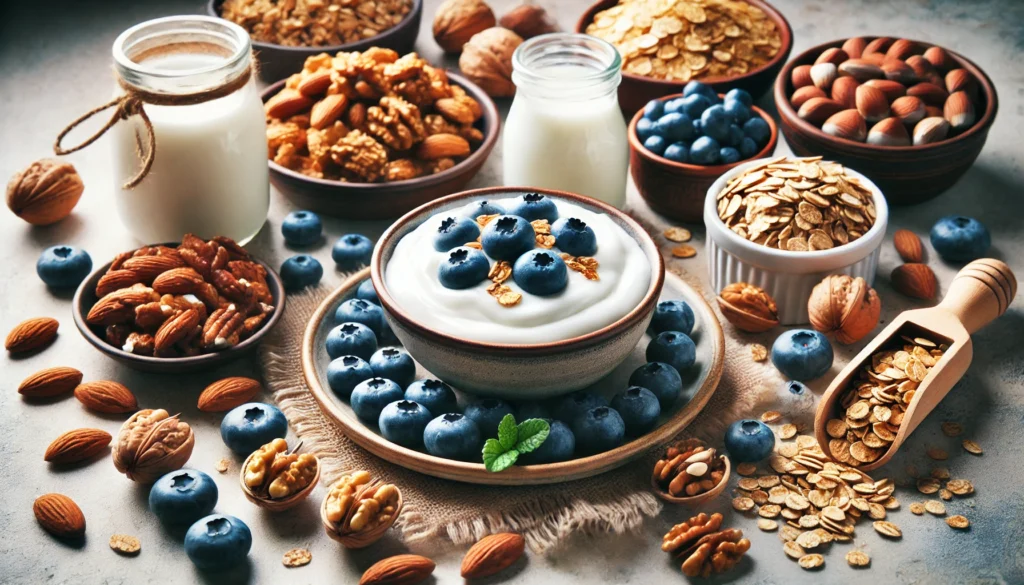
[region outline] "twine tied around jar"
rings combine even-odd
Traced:
[[[136,134],[137,154],[142,164],[138,172],[123,185],[123,189],[130,190],[137,186],[145,178],[152,168],[155,157],[156,139],[152,123],[143,106],[147,104],[162,106],[173,106],[194,105],[224,97],[242,88],[255,73],[256,60],[252,59],[253,65],[245,70],[232,80],[213,88],[187,94],[172,94],[147,91],[130,84],[118,77],[119,86],[124,90],[124,94],[87,112],[72,122],[59,133],[53,147],[56,155],[66,155],[80,150],[92,144],[117,123],[136,115],[142,119],[146,133],[145,149],[141,138]],[[61,145],[63,140],[72,130],[91,117],[110,108],[116,109],[108,121],[90,137],[76,146],[65,148]]]

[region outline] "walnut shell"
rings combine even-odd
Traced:
[[[7,185],[7,206],[19,217],[33,225],[50,225],[68,217],[84,192],[84,184],[72,164],[52,159],[43,159],[33,163],[13,176]]]
[[[515,93],[516,89],[512,79],[512,56],[515,50],[523,41],[522,37],[511,31],[497,26],[483,31],[473,36],[465,46],[459,60],[459,66],[462,73],[479,86],[491,97],[512,97]]]
[[[503,15],[499,21],[500,26],[513,31],[525,40],[544,34],[556,32],[560,29],[557,24],[542,7],[531,4],[521,4]]]
[[[194,434],[189,425],[162,409],[146,409],[138,412],[123,424],[118,434],[117,444],[113,452],[113,461],[116,468],[131,480],[146,483],[154,481],[166,473],[179,469],[188,461],[194,446]]]
[[[433,26],[433,34],[436,41],[446,53],[457,53],[463,50],[463,46],[475,35],[480,32],[496,25],[496,18],[490,7],[481,0],[446,0],[439,7],[435,15]]]
[[[879,296],[861,277],[854,278],[844,274],[826,276],[812,291],[808,304],[808,317],[814,329],[824,333],[835,333],[836,340],[843,344],[851,344],[860,340],[870,333],[878,323],[881,307]]]
[[[752,333],[759,333],[772,329],[779,324],[777,306],[775,302],[765,291],[754,285],[748,283],[738,282],[729,285],[722,289],[717,300],[723,316],[738,329]]]

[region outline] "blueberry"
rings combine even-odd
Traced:
[[[670,113],[685,113],[685,100],[682,98],[675,98],[664,102],[663,112],[659,116]]]
[[[740,143],[738,149],[742,158],[740,159],[748,159],[754,157],[760,150],[760,148],[756,142],[751,138],[747,136],[744,136]]]
[[[655,120],[659,118],[663,115],[665,108],[665,103],[660,100],[656,99],[650,101],[645,105],[643,117],[650,120]]]
[[[490,264],[483,252],[469,247],[459,246],[447,252],[445,259],[438,264],[438,279],[445,288],[456,290],[470,288],[478,284],[486,278],[490,270]]]
[[[735,88],[728,91],[725,96],[725,101],[738,101],[749,108],[753,103],[752,96],[745,90],[739,88]]]
[[[551,225],[551,233],[556,239],[556,246],[562,251],[575,256],[593,256],[597,251],[597,240],[593,229],[580,219],[574,218],[560,218]]]
[[[487,398],[473,402],[466,406],[464,412],[465,416],[476,422],[482,435],[486,438],[495,437],[497,433],[498,426],[503,417],[508,414],[513,414],[513,410],[509,404],[502,400],[494,398]]]
[[[288,422],[284,414],[275,406],[263,403],[248,403],[237,407],[227,413],[221,421],[221,437],[225,444],[235,453],[246,456],[276,438],[284,438],[287,433]]]
[[[554,201],[542,194],[536,193],[527,193],[514,200],[507,214],[522,217],[528,221],[532,221],[540,219],[545,219],[553,223],[559,216],[558,210]]]
[[[725,142],[729,137],[729,126],[731,121],[723,106],[719,105],[713,105],[704,111],[701,117],[702,125],[706,136],[712,138],[720,143]]]
[[[635,369],[628,380],[629,386],[638,386],[649,389],[658,399],[662,409],[666,409],[674,403],[682,393],[682,380],[680,375],[674,367],[662,362],[649,362]]]
[[[937,253],[944,259],[951,262],[968,262],[982,257],[991,245],[991,237],[987,228],[980,222],[973,218],[962,216],[948,216],[940,219],[932,228],[930,234],[930,240]]]
[[[479,200],[465,205],[462,209],[462,215],[474,220],[483,215],[502,215],[506,214],[505,208],[499,204],[486,200]]]
[[[695,80],[687,83],[682,92],[684,97],[687,97],[691,95],[700,95],[707,99],[709,103],[714,104],[718,103],[719,98],[712,87]]]
[[[515,405],[515,412],[517,421],[521,422],[532,418],[541,419],[547,419],[551,417],[549,410],[542,402],[534,401],[528,401],[519,403]]]
[[[517,285],[529,294],[541,296],[548,296],[561,292],[568,284],[568,269],[561,257],[550,251],[542,249],[528,251],[517,259],[513,267],[513,277]]]
[[[392,380],[402,387],[408,386],[415,379],[416,367],[412,358],[404,349],[388,347],[380,349],[371,356],[369,364],[375,376]]]
[[[695,317],[691,308],[685,301],[677,300],[660,301],[655,309],[651,322],[651,329],[656,333],[667,331],[678,331],[690,336],[695,323]]]
[[[741,155],[737,149],[729,146],[721,148],[719,152],[719,164],[731,164],[741,160]]]
[[[683,98],[681,102],[682,111],[695,121],[699,120],[703,112],[711,105],[711,101],[701,95],[694,94]]]
[[[725,446],[734,462],[757,462],[763,460],[771,454],[775,445],[775,437],[771,429],[762,422],[750,419],[736,421],[731,424],[727,430],[724,439]]]
[[[162,523],[173,525],[191,524],[212,512],[218,500],[218,489],[213,479],[204,472],[188,468],[183,468],[164,475],[155,482],[150,490],[148,501],[150,509]]]
[[[656,123],[646,118],[641,118],[637,123],[635,128],[637,136],[642,143],[656,132]]]
[[[354,270],[370,263],[373,249],[373,242],[368,238],[360,234],[348,234],[340,237],[334,245],[332,251],[332,258],[340,270]]]
[[[416,402],[403,399],[387,404],[379,415],[378,423],[382,436],[392,442],[408,448],[418,448],[422,446],[424,441],[424,430],[433,417],[429,410]]]
[[[280,269],[280,274],[285,290],[296,291],[309,286],[314,286],[320,282],[323,274],[323,269],[319,261],[313,257],[305,254],[300,254],[286,259]]]
[[[337,396],[343,399],[348,399],[357,384],[374,377],[374,373],[369,364],[358,356],[346,355],[332,360],[329,364],[327,370],[328,385]]]
[[[735,124],[731,124],[729,127],[729,132],[727,140],[726,140],[724,145],[739,149],[738,148],[745,137],[741,128]]]
[[[488,256],[497,260],[514,261],[522,254],[534,248],[535,244],[535,233],[533,227],[525,218],[512,215],[504,215],[490,222],[482,232],[482,247]]]
[[[571,425],[577,417],[596,407],[603,406],[608,406],[607,400],[602,396],[586,391],[577,391],[560,397],[554,404],[554,417],[559,420]]]
[[[380,301],[371,279],[366,279],[357,287],[356,298],[380,305]]]
[[[762,147],[768,143],[771,135],[771,129],[767,122],[759,116],[755,116],[746,121],[742,126],[744,134],[754,140],[758,145]]]
[[[380,337],[382,330],[382,324],[384,320],[383,310],[380,306],[369,301],[356,298],[350,298],[339,305],[335,312],[335,323],[345,323],[349,322],[360,323],[368,327],[374,332],[375,336]]]
[[[652,135],[646,139],[643,143],[644,148],[656,155],[660,156],[663,154],[669,143],[665,138],[659,135]]]
[[[675,368],[681,375],[695,363],[695,344],[687,334],[677,331],[665,331],[658,334],[648,345],[646,351],[646,360],[653,362],[663,362]]]
[[[657,132],[669,142],[675,142],[694,138],[694,132],[692,124],[692,119],[687,115],[683,113],[669,113],[661,117],[656,124]]]
[[[378,422],[382,410],[390,403],[403,400],[403,393],[400,386],[391,380],[376,377],[364,381],[355,386],[351,394],[350,403],[353,410],[360,419],[367,422]]]
[[[665,150],[662,156],[665,158],[674,162],[683,163],[687,163],[689,156],[689,145],[684,142],[678,142],[669,145]]]
[[[587,411],[575,419],[571,426],[577,446],[582,453],[589,454],[594,454],[610,450],[622,444],[625,434],[625,424],[619,413],[615,410],[606,406],[598,406]]]
[[[196,567],[203,570],[216,570],[229,568],[244,562],[252,545],[252,534],[247,525],[236,517],[219,514],[213,514],[202,518],[191,525],[185,536],[184,546],[186,554]]]
[[[545,419],[549,424],[549,434],[546,440],[532,452],[523,454],[518,459],[518,463],[525,465],[531,465],[553,463],[571,459],[575,450],[575,437],[570,427],[561,421],[550,419]]]
[[[457,460],[478,460],[481,453],[482,438],[478,425],[471,419],[459,413],[447,413],[431,420],[426,426],[423,433],[423,443],[428,453],[435,456]]]
[[[692,143],[689,155],[690,159],[693,164],[708,165],[713,165],[718,163],[718,159],[720,155],[720,144],[715,140],[707,136],[701,136]]]
[[[697,118],[693,120],[694,136],[700,137],[704,135],[704,131],[701,119]]]
[[[749,107],[743,103],[735,100],[731,100],[727,99],[724,103],[724,110],[731,122],[738,124],[742,124],[751,118],[751,111]]]
[[[442,413],[455,412],[457,408],[457,397],[448,384],[436,379],[424,379],[412,382],[406,389],[404,395],[404,399],[415,401],[424,406],[433,413]]]
[[[805,329],[794,329],[782,333],[775,341],[772,347],[771,358],[774,365],[782,374],[789,378],[800,381],[812,380],[820,377],[829,371],[833,362],[833,350],[828,340],[821,332]]]
[[[480,230],[476,221],[470,218],[450,216],[442,220],[437,228],[433,243],[434,249],[439,252],[446,252],[454,248],[476,240],[480,235]]]
[[[284,219],[281,225],[281,232],[288,246],[309,246],[319,241],[322,234],[322,221],[318,215],[310,211],[301,210],[289,213]]]
[[[631,386],[626,390],[614,396],[611,401],[610,407],[618,412],[625,425],[626,433],[631,436],[641,436],[656,427],[661,411],[660,403],[657,397],[651,390],[638,386]]]
[[[40,255],[36,265],[36,271],[41,280],[49,287],[57,289],[77,287],[92,270],[92,260],[88,253],[81,249],[65,245],[49,247]]]
[[[351,322],[347,322],[334,327],[328,334],[326,341],[326,349],[329,356],[333,359],[346,355],[355,355],[367,361],[377,349],[377,339],[372,330],[364,324]]]

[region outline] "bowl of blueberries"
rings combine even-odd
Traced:
[[[723,95],[715,94],[711,86],[691,80],[680,93],[652,100],[632,118],[628,129],[631,174],[639,192],[651,208],[662,215],[679,221],[697,223],[702,221],[704,200],[708,187],[720,176],[743,161],[770,156],[777,144],[778,132],[776,124],[767,113],[753,104],[751,95],[743,89],[734,89]]]

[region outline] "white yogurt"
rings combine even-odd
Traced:
[[[543,297],[525,293],[510,277],[504,284],[523,295],[521,302],[513,307],[504,307],[485,291],[492,281],[486,280],[471,288],[458,290],[445,288],[438,279],[438,267],[448,254],[434,250],[433,241],[439,225],[445,218],[463,215],[463,208],[435,214],[399,241],[385,269],[385,280],[389,293],[400,307],[418,321],[439,332],[479,342],[518,344],[555,342],[590,333],[613,323],[637,307],[647,292],[650,282],[650,266],[645,254],[633,238],[604,214],[592,212],[569,202],[555,200],[561,218],[581,218],[595,233],[599,247],[594,257],[599,264],[597,281],[586,280],[581,273],[569,270],[567,287],[559,294]],[[491,200],[509,209],[515,197]]]

